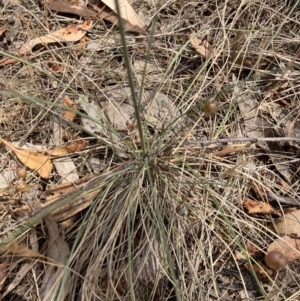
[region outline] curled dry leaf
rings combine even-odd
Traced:
[[[1,37],[3,33],[7,30],[8,26],[6,24],[0,27],[0,37]]]
[[[47,257],[62,265],[60,267],[51,265],[46,266],[46,272],[43,279],[41,288],[41,292],[42,300],[47,301],[51,301],[57,298],[52,298],[57,295],[60,285],[60,283],[56,281],[64,276],[63,275],[64,265],[66,264],[70,253],[69,247],[65,240],[60,235],[57,223],[54,220],[52,216],[48,216],[43,219],[47,228],[48,237],[47,238],[48,240]],[[65,295],[67,291],[66,283],[63,290],[63,295],[62,300],[65,300]]]
[[[13,253],[11,254],[17,255],[23,257],[39,257],[43,258],[45,257],[41,254],[35,251],[30,249],[24,244],[18,244],[15,240],[8,245],[2,248],[1,247],[1,251],[6,252]]]
[[[95,17],[97,14],[93,11],[85,7],[80,6],[78,5],[74,5],[66,0],[47,0],[49,1],[45,1],[45,5],[48,9],[56,11],[65,13],[69,13],[77,15],[84,17]]]
[[[129,3],[127,0],[119,0],[118,2],[120,7],[119,8],[121,14],[121,18],[131,25],[133,29],[139,29],[141,32],[145,26],[144,22],[141,20],[133,8]],[[116,13],[117,13],[117,8],[115,0],[102,0],[103,3],[112,10]],[[128,24],[125,29],[129,29]]]
[[[207,58],[214,58],[218,56],[218,53],[210,43],[206,40],[202,40],[198,38],[197,37],[195,32],[194,31],[189,35],[191,44],[195,49],[196,51],[204,57]]]
[[[285,235],[289,235],[293,237],[300,238],[300,210],[299,210],[288,213],[281,217],[276,219],[274,223],[275,229],[278,234]]]
[[[32,262],[28,262],[30,263],[24,263],[20,268],[12,281],[6,288],[6,289],[2,295],[3,298],[9,293],[16,288],[23,279],[32,268]]]
[[[71,144],[63,147],[58,147],[52,150],[48,150],[43,153],[45,153],[50,156],[55,156],[53,157],[59,156],[63,156],[67,155],[71,153],[78,152],[85,148],[88,143],[87,141],[78,141],[76,142]]]
[[[18,158],[23,164],[29,168],[37,171],[39,175],[43,178],[49,178],[53,167],[52,163],[49,159],[49,157],[39,153],[37,153],[31,150],[27,149],[21,149],[16,147],[11,143],[1,138],[0,137],[0,141],[13,151]]]
[[[232,144],[224,146],[222,150],[218,150],[213,152],[213,156],[217,156],[221,157],[229,155],[240,152],[247,151],[255,149],[255,145],[253,144],[243,143],[241,144]],[[230,174],[230,171],[229,172]]]
[[[76,50],[75,48],[74,53],[77,57],[79,57],[83,54],[83,50],[86,49],[87,46],[90,39],[88,37],[84,36],[79,42],[76,46]]]
[[[262,261],[259,261],[256,263],[251,264],[251,266],[247,263],[244,265],[247,270],[252,274],[254,270],[259,276],[260,280],[263,284],[270,281],[270,277],[273,277],[274,273],[274,271],[264,266]]]
[[[272,206],[266,203],[260,202],[255,201],[250,199],[247,199],[243,204],[244,208],[247,212],[249,215],[264,214],[273,214],[279,216],[281,216],[281,213],[273,208]]]
[[[14,64],[18,62],[16,59],[6,57],[0,60],[0,65],[1,67],[4,66],[11,64]]]
[[[35,45],[39,44],[43,44],[59,42],[74,42],[80,40],[92,26],[94,21],[90,20],[85,21],[85,22],[75,25],[60,29],[47,35],[33,39],[27,42],[20,48],[19,53],[20,54],[24,54],[31,51]]]
[[[243,93],[244,92],[238,84],[234,88],[233,95],[236,100],[236,103],[238,103],[239,109],[244,118],[245,134],[250,138],[256,139],[262,137],[274,137],[272,126],[266,119],[262,117],[259,106],[257,100],[253,97],[252,93],[247,92]],[[274,153],[279,153],[284,151],[278,142],[260,142],[256,144],[268,152],[270,157],[276,168],[285,178],[289,182],[291,181],[292,175],[288,164],[284,163],[285,162]],[[233,73],[233,82],[237,83],[237,78]]]
[[[99,193],[103,188],[100,184],[99,187],[96,189],[87,193],[86,195],[75,202],[62,206],[51,214],[54,217],[55,221],[60,222],[68,219],[72,217],[79,212],[90,206],[94,199]],[[47,207],[56,202],[58,199],[71,193],[83,186],[88,182],[98,176],[93,174],[70,183],[66,183],[54,186],[45,192],[43,194],[45,198],[45,202],[41,204],[42,209]],[[27,205],[20,206],[16,209],[11,210],[13,214],[19,217],[23,217],[32,212],[31,208]]]
[[[67,96],[65,96],[62,101],[62,104],[67,107],[73,109],[71,110],[76,110],[76,106],[74,102]],[[76,115],[73,111],[65,110],[63,114],[64,118],[68,120],[69,121],[73,121]]]

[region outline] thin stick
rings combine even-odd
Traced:
[[[239,138],[228,138],[212,140],[188,140],[184,142],[184,145],[195,145],[206,146],[214,144],[219,144],[236,143],[249,142],[254,144],[262,142],[277,142],[287,141],[294,142],[300,144],[300,138],[288,137],[274,137],[254,138],[241,137]]]

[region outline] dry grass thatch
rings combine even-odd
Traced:
[[[18,237],[18,241],[46,257],[2,254],[6,272],[0,268],[6,283],[1,288],[3,293],[25,266],[27,270],[21,282],[5,296],[6,300],[52,300],[243,300],[299,300],[299,266],[297,260],[278,272],[259,267],[268,245],[278,237],[269,227],[272,215],[249,216],[242,205],[249,198],[271,202],[267,192],[293,199],[295,208],[299,202],[299,146],[295,143],[257,144],[242,143],[237,146],[218,144],[207,147],[186,142],[251,136],[251,130],[268,137],[299,136],[299,22],[300,18],[299,1],[187,1],[173,0],[165,2],[136,0],[132,2],[133,7],[149,28],[146,34],[125,33],[127,50],[122,43],[119,28],[106,21],[96,19],[81,52],[71,43],[58,43],[36,46],[31,54],[16,63],[0,66],[0,137],[22,146],[26,143],[53,147],[55,125],[61,130],[61,144],[82,140],[90,142],[85,149],[67,156],[73,159],[79,179],[97,172],[101,178],[91,179],[82,187],[74,180],[81,197],[87,194],[87,187],[98,189],[92,203],[66,223],[58,223],[61,236],[70,248],[66,269],[59,274],[49,297],[42,295],[47,272],[50,240],[46,221],[35,225]],[[15,5],[8,3],[0,18],[0,24],[14,24],[0,41],[0,55],[18,57],[18,48],[29,40],[79,22],[79,16],[45,10],[37,0]],[[15,224],[14,209],[27,203],[23,193],[17,192],[11,186],[1,190],[2,231]],[[62,183],[64,179],[54,170],[50,179],[42,179],[30,170],[26,182],[40,202],[46,201],[40,196],[52,187]],[[78,112],[72,122],[63,119],[61,100],[65,95],[75,102]],[[1,173],[7,176],[17,158],[3,146],[0,158]],[[134,112],[128,72],[130,67],[137,96],[143,90],[139,121]],[[244,115],[241,103],[254,99],[256,108]],[[190,42],[192,32],[204,46],[199,54]],[[261,124],[249,125],[249,116],[263,120]],[[282,213],[285,206],[275,200],[273,208]],[[95,106],[101,113],[93,113]],[[266,129],[273,132],[268,136]],[[127,54],[129,65],[124,58]]]

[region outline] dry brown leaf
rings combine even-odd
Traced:
[[[87,141],[76,141],[78,142],[62,147],[58,147],[52,150],[48,150],[43,152],[47,154],[50,156],[63,156],[67,155],[71,153],[78,152],[85,148],[88,143]]]
[[[289,262],[293,261],[300,258],[300,239],[289,237],[291,236],[286,235],[278,239],[268,246],[267,253],[269,253],[273,251],[277,251],[283,253],[286,258]]]
[[[296,133],[298,133],[295,130],[295,125],[299,117],[300,113],[300,110],[293,119],[288,121],[286,127],[285,131],[287,135],[287,136],[292,137],[294,137],[299,138]]]
[[[80,40],[92,26],[94,21],[90,20],[85,21],[85,22],[75,25],[60,29],[47,35],[42,36],[31,40],[27,42],[20,48],[19,53],[20,54],[24,54],[31,51],[35,45],[39,44],[43,44],[59,42],[74,42]]]
[[[210,43],[206,40],[202,40],[198,38],[197,39],[196,32],[193,31],[189,36],[191,45],[195,48],[196,51],[204,57],[207,58],[214,58],[218,56],[218,53]]]
[[[249,215],[262,214],[273,214],[279,216],[281,216],[281,213],[276,210],[270,205],[266,203],[260,202],[255,201],[250,199],[247,199],[243,204],[244,208],[247,212]]]
[[[12,150],[21,162],[29,168],[37,171],[39,175],[43,178],[49,178],[53,167],[52,163],[49,159],[49,157],[39,153],[37,153],[31,150],[27,149],[20,149],[16,147],[11,143],[1,138],[0,137],[0,141],[3,143]]]
[[[262,137],[274,137],[274,133],[272,129],[272,125],[264,118],[260,115],[260,108],[257,101],[252,94],[248,92],[244,93],[238,84],[234,88],[233,95],[239,105],[239,109],[244,118],[245,134],[250,138],[256,139]],[[256,144],[267,151],[268,151],[270,157],[276,168],[285,178],[289,182],[291,181],[292,175],[288,164],[284,163],[284,161],[275,154],[278,153],[283,153],[284,151],[278,142],[260,142]],[[237,79],[233,73],[233,82],[237,83]]]
[[[287,235],[291,236],[295,238],[300,238],[300,210],[298,210],[289,213],[275,220],[275,229],[278,234]]]
[[[62,101],[62,104],[67,107],[71,108],[72,110],[76,110],[76,104],[67,96],[66,95]],[[70,120],[68,121],[73,121],[76,115],[77,114],[72,111],[65,110],[63,115],[65,119]]]
[[[11,283],[8,286],[5,291],[2,295],[2,297],[4,297],[18,286],[19,284],[24,278],[27,274],[32,268],[32,263],[26,263],[21,266],[21,267],[18,271]]]
[[[0,35],[1,37],[3,33],[7,30],[8,26],[6,24],[0,27]]]
[[[240,144],[235,144],[224,146],[222,150],[215,151],[212,153],[214,156],[218,156],[220,157],[229,155],[235,153],[245,151],[253,150],[255,147],[255,145],[253,144],[244,143]]]
[[[73,5],[69,2],[65,0],[48,0],[50,1],[45,1],[45,4],[48,9],[56,11],[65,13],[69,13],[77,15],[84,17],[94,17],[98,14],[97,13],[85,7],[82,7],[77,5]]]
[[[6,58],[8,57],[1,59],[0,61],[0,65],[1,67],[4,66],[11,64],[17,63],[18,62],[17,60],[12,58]]]
[[[249,255],[253,257],[255,257],[261,253],[262,251],[259,247],[252,242],[251,241],[247,241],[246,244],[246,250]]]
[[[59,233],[58,225],[54,220],[52,216],[48,216],[43,219],[47,227],[48,237],[48,241],[47,256],[56,262],[60,263],[63,266],[59,267],[56,267],[52,265],[48,265],[42,282],[41,292],[42,300],[49,301],[56,299],[57,298],[53,298],[57,293],[59,289],[60,285],[60,280],[63,276],[64,269],[63,267],[67,262],[70,252],[69,246]],[[66,293],[67,293],[66,286],[63,290],[63,296],[61,296],[63,301]]]
[[[65,205],[54,211],[51,215],[54,217],[55,221],[60,222],[68,219],[72,217],[79,212],[90,206],[94,199],[99,193],[102,189],[101,184],[97,189],[93,190],[88,193],[83,197],[77,201],[67,205]],[[43,194],[46,200],[44,203],[40,204],[41,208],[49,206],[63,196],[68,194],[85,185],[85,184],[99,175],[92,174],[71,183],[66,183],[58,185],[52,187]],[[11,209],[14,215],[19,217],[23,217],[32,212],[31,208],[28,205],[18,206],[18,209]]]
[[[247,270],[251,273],[253,273],[253,269],[259,276],[261,281],[264,282],[269,282],[271,277],[274,275],[274,271],[265,266],[262,261],[259,261],[256,263],[251,264],[251,266],[247,263],[244,265]]]
[[[88,37],[84,36],[79,42],[76,46],[76,50],[75,48],[74,53],[77,57],[79,57],[83,54],[83,50],[86,49],[87,46],[90,39]]]
[[[144,31],[145,24],[144,23],[139,17],[133,8],[128,2],[127,0],[119,0],[118,2],[120,7],[119,8],[121,14],[121,18],[126,21],[129,25],[129,28],[126,25],[126,29],[129,29],[132,27],[132,29],[138,30],[140,31]],[[113,11],[117,14],[117,7],[115,1],[116,0],[102,0],[103,3]]]
[[[49,59],[47,63],[47,67],[54,73],[59,73],[64,71],[65,66],[62,64],[55,62],[53,58],[52,57],[50,58]]]
[[[0,249],[2,253],[3,252],[6,252],[23,257],[40,257],[45,258],[43,255],[33,250],[29,249],[26,245],[22,244],[17,244],[17,242],[13,241],[8,245]]]

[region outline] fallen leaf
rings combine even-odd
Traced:
[[[27,274],[32,268],[32,263],[30,262],[31,263],[26,263],[22,265],[20,269],[18,271],[11,283],[8,286],[5,291],[2,295],[2,297],[4,297],[13,290],[17,287]]]
[[[105,137],[108,137],[107,141],[119,156],[128,157],[124,147],[123,138],[127,137],[131,139],[139,139],[134,110],[131,99],[131,92],[130,88],[114,88],[107,91],[102,95],[98,96],[97,103],[93,100],[89,102],[87,96],[80,96],[78,101],[83,109],[90,118],[82,118],[82,123],[85,129],[96,134],[101,134]],[[157,131],[165,129],[174,117],[174,121],[178,113],[176,107],[168,96],[162,93],[149,90],[145,90],[141,100],[141,118],[148,128]]]
[[[5,66],[11,64],[17,63],[19,61],[17,60],[12,58],[8,58],[6,57],[0,60],[0,66]]]
[[[144,23],[139,17],[131,5],[127,0],[118,0],[119,8],[121,16],[121,18],[127,22],[128,24],[126,27],[127,30],[130,30],[130,27],[135,30],[144,31],[145,24]],[[117,14],[117,8],[115,0],[102,0],[103,3],[113,11]]]
[[[62,101],[62,104],[67,107],[71,108],[72,110],[76,110],[76,104],[67,96],[65,96]],[[76,113],[72,111],[66,110],[65,110],[63,114],[64,118],[68,120],[69,121],[73,121],[76,115]]]
[[[87,141],[78,141],[76,142],[62,147],[58,147],[52,150],[50,150],[42,151],[46,154],[50,156],[56,157],[57,156],[64,156],[69,154],[72,153],[78,152],[85,148],[88,143]]]
[[[206,40],[202,40],[198,38],[197,39],[196,32],[193,31],[189,36],[191,45],[195,48],[196,51],[204,57],[207,58],[214,58],[218,56],[218,53],[210,43]]]
[[[19,50],[19,54],[24,54],[31,51],[35,45],[39,44],[43,44],[59,42],[74,42],[80,40],[92,26],[94,21],[90,20],[85,21],[85,22],[75,25],[60,29],[47,35],[42,36],[31,40],[25,43]]]
[[[62,278],[65,270],[64,265],[66,265],[70,254],[70,250],[68,245],[64,239],[60,235],[57,223],[54,220],[52,216],[48,216],[43,219],[47,227],[48,239],[47,257],[61,264],[60,267],[52,265],[47,265],[41,288],[41,294],[42,300],[49,301],[56,300],[55,296],[58,292],[60,287],[60,281],[57,281]],[[67,289],[66,285],[62,288],[61,300],[65,300],[65,294],[67,293]]]
[[[300,138],[300,127],[297,121],[300,115],[300,110],[292,120],[288,120],[286,124],[285,132],[287,136],[292,137]]]
[[[243,204],[244,209],[246,210],[249,215],[262,214],[273,214],[279,216],[281,216],[281,213],[276,210],[270,205],[266,203],[260,202],[255,201],[250,199],[247,199]]]
[[[262,261],[257,261],[257,263],[252,263],[251,266],[247,263],[244,265],[247,270],[252,274],[254,270],[259,276],[261,282],[269,282],[271,277],[274,275],[274,271],[265,266]]]
[[[289,262],[293,261],[300,258],[300,239],[289,237],[291,236],[285,235],[271,244],[270,244],[267,250],[267,253],[270,253],[272,251],[278,251],[282,253],[286,258]]]
[[[44,258],[46,257],[35,251],[30,249],[24,244],[18,244],[15,240],[8,245],[0,249],[2,253],[3,252],[7,252],[23,257],[34,257],[32,258],[38,257]]]
[[[53,61],[55,60],[51,57],[51,59],[50,57],[47,63],[47,67],[54,73],[58,73],[63,72],[64,68],[66,68],[62,65],[64,64],[57,63]]]
[[[291,236],[294,238],[300,238],[300,210],[299,210],[288,213],[281,217],[276,219],[274,222],[275,229],[278,234],[287,235]]]
[[[10,40],[10,41],[14,41],[16,37],[20,31],[21,27],[20,13],[15,13],[12,18],[12,23],[13,25],[8,28],[6,32],[6,38]]]
[[[28,149],[21,149],[16,147],[11,143],[1,138],[0,137],[0,141],[3,143],[12,150],[21,162],[29,168],[37,171],[39,175],[43,178],[49,178],[51,174],[52,168],[53,167],[52,163],[49,159],[49,157],[39,153],[34,152]]]
[[[218,157],[226,156],[231,154],[240,152],[245,151],[247,151],[255,149],[255,144],[243,143],[241,144],[235,144],[227,145],[222,148],[222,150],[218,150],[213,152],[213,156],[220,156]]]
[[[93,174],[70,183],[65,183],[53,186],[49,189],[43,193],[45,200],[41,205],[41,210],[44,208],[49,206],[54,203],[60,198],[69,194],[82,187],[90,181],[99,176]],[[103,188],[100,184],[99,188],[98,188],[86,194],[86,195],[75,202],[62,206],[51,214],[54,217],[55,221],[60,222],[69,219],[89,206],[102,189]],[[18,206],[17,209],[13,209],[9,210],[16,216],[19,217],[23,217],[31,213],[32,213],[32,208],[27,204],[22,206]]]
[[[83,54],[83,50],[86,49],[87,45],[88,45],[88,41],[90,40],[88,37],[84,36],[79,42],[76,46],[75,51],[74,49],[74,53],[78,58]]]
[[[253,257],[257,257],[261,252],[262,250],[256,245],[252,242],[251,241],[247,241],[245,247],[248,254]]]
[[[73,158],[65,157],[64,158],[60,158],[53,160],[53,163],[55,167],[57,173],[61,178],[62,179],[61,182],[63,183],[70,182],[74,182],[79,179],[79,176],[77,172],[77,168],[76,165],[72,159]]]
[[[235,87],[234,86],[233,96],[238,104],[241,113],[244,119],[245,133],[247,137],[255,139],[259,138],[268,137],[274,137],[273,127],[266,119],[261,116],[259,106],[257,101],[254,97],[250,92],[243,93],[243,92],[237,83]],[[291,181],[292,175],[289,168],[289,165],[285,163],[278,155],[278,153],[285,153],[278,142],[260,142],[256,144],[263,149],[267,151],[269,156],[276,168],[285,178],[289,182]],[[233,83],[238,81],[233,73]],[[275,155],[272,153],[276,153]]]
[[[77,15],[84,17],[94,17],[98,14],[97,13],[85,7],[82,7],[77,5],[73,5],[69,2],[65,0],[48,0],[50,1],[45,1],[45,5],[48,9],[53,10],[58,12],[69,13]]]
[[[0,37],[1,37],[3,33],[7,30],[8,26],[6,24],[0,27]]]

